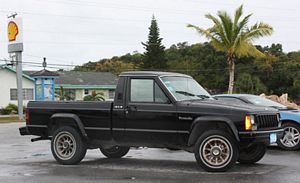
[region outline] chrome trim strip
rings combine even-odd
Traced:
[[[283,129],[276,129],[278,130],[274,130],[262,131],[256,131],[242,132],[237,132],[240,134],[256,134],[271,133],[278,132],[282,132],[285,130]]]
[[[110,128],[106,128],[92,127],[84,127],[84,129],[89,130],[110,130]]]
[[[138,132],[151,132],[166,133],[185,133],[189,134],[189,131],[185,131],[171,130],[164,130],[148,129],[140,129],[124,128],[113,128],[113,130],[119,131],[123,131]]]
[[[126,130],[124,131],[137,132],[150,132],[167,133],[185,133],[189,134],[189,131],[185,131],[171,130],[164,130],[148,129],[140,129],[124,128],[114,128],[111,130],[119,131],[122,131]],[[108,128],[92,127],[86,127],[83,129],[90,130],[110,130],[112,129]],[[46,125],[27,125],[27,127],[45,128],[49,127]]]
[[[110,109],[102,108],[104,109],[100,108],[68,108],[68,110],[81,110],[96,111],[110,111]],[[54,108],[56,107],[54,107],[30,107],[27,109],[66,109],[62,107]]]
[[[45,125],[27,125],[27,127],[31,127],[42,128],[47,128],[49,126]]]
[[[146,112],[161,113],[177,113],[177,111],[173,111],[169,110],[171,111],[163,110],[150,110],[144,109],[146,110],[142,109],[144,110],[139,109],[136,111],[141,112]],[[167,104],[162,104],[165,105]]]

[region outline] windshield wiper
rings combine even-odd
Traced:
[[[206,95],[197,95],[197,97],[204,98],[212,98],[210,96]]]
[[[194,96],[198,97],[202,99],[210,98],[210,96],[204,95],[197,95],[184,91],[176,91],[176,93],[182,94],[186,96],[190,96],[194,97]]]
[[[182,94],[186,96],[195,96],[197,95],[184,91],[176,91],[176,93]]]

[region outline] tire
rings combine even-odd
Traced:
[[[299,150],[300,148],[300,135],[299,137],[300,131],[300,125],[290,122],[284,122],[282,126],[284,129],[284,136],[280,139],[278,139],[277,143],[279,147],[285,150],[291,150],[289,151]]]
[[[100,150],[104,156],[105,155],[108,158],[120,158],[124,156],[129,152],[130,148],[131,147],[116,146],[112,146],[114,147],[107,149],[105,149],[101,147],[100,146]]]
[[[202,134],[198,139],[195,145],[194,155],[196,159],[199,166],[205,170],[211,172],[222,172],[226,171],[232,167],[236,163],[238,156],[238,150],[236,142],[229,134],[223,131],[217,130],[209,130]]]
[[[265,144],[254,144],[249,147],[242,149],[239,152],[239,157],[237,161],[241,163],[242,164],[253,164],[257,162],[263,158],[266,152],[267,148]]]
[[[51,150],[54,157],[58,163],[65,165],[71,165],[78,164],[85,156],[87,149],[87,145],[80,134],[79,133],[75,128],[68,126],[64,126],[59,128],[53,133],[53,136],[51,142]]]

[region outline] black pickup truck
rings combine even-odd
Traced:
[[[28,103],[26,114],[26,126],[19,129],[21,135],[32,135],[39,136],[31,141],[51,139],[51,149],[54,157],[60,164],[75,164],[80,162],[85,156],[87,149],[99,148],[104,155],[109,158],[120,158],[126,155],[131,147],[143,147],[158,148],[179,149],[194,153],[198,165],[207,171],[226,171],[237,162],[244,163],[254,163],[260,160],[265,154],[267,145],[274,142],[283,135],[283,131],[277,110],[266,108],[225,103],[215,99],[190,76],[176,73],[143,71],[125,72],[120,75],[113,102],[44,102],[34,101]]]

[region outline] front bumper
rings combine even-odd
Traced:
[[[282,128],[279,128],[271,130],[267,130],[249,131],[245,131],[239,132],[239,135],[241,142],[250,143],[264,143],[267,145],[271,144],[270,143],[270,135],[272,134],[276,134],[277,138],[277,140],[282,138],[284,134],[284,129]]]

